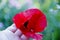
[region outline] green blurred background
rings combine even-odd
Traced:
[[[19,12],[23,11],[30,8],[38,8],[44,12],[47,18],[48,23],[47,28],[41,33],[45,36],[43,36],[43,40],[60,40],[60,0],[0,0],[0,30],[4,30],[5,29],[13,23],[12,19],[14,15],[18,13]]]

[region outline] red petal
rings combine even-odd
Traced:
[[[18,28],[24,33],[28,33],[30,30],[30,32],[34,31],[32,32],[42,32],[45,28],[47,24],[46,17],[39,9],[29,9],[23,12],[19,12],[21,13],[15,15],[13,19],[14,23],[15,23],[17,28]],[[27,28],[25,28],[24,24],[27,22],[28,20]],[[33,31],[31,31],[31,30],[32,30]]]
[[[29,21],[28,28],[29,29],[31,30],[32,28],[34,32],[42,32],[45,28],[47,25],[46,17],[40,10],[36,9],[29,9],[31,10],[27,10],[26,14],[28,12],[33,14]]]

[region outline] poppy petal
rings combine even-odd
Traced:
[[[17,14],[13,17],[13,21],[16,25],[17,28],[21,30],[23,34],[28,35],[26,36],[35,38],[37,35],[37,39],[36,37],[37,40],[40,39],[38,38],[42,36],[38,36],[39,35],[34,33],[41,32],[45,29],[46,25],[47,27],[47,22],[46,17],[42,11],[38,9],[28,9],[28,10],[21,12]],[[35,37],[33,36],[36,35]],[[32,35],[32,36],[31,37],[31,35]]]

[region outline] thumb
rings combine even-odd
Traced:
[[[16,24],[13,24],[6,29],[7,30],[8,30],[14,33],[15,33],[17,29],[15,25]]]

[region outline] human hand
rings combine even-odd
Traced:
[[[0,40],[28,40],[28,38],[24,35],[22,33],[19,29],[16,28],[15,24],[12,24],[11,26],[6,29],[2,31],[0,31]]]

